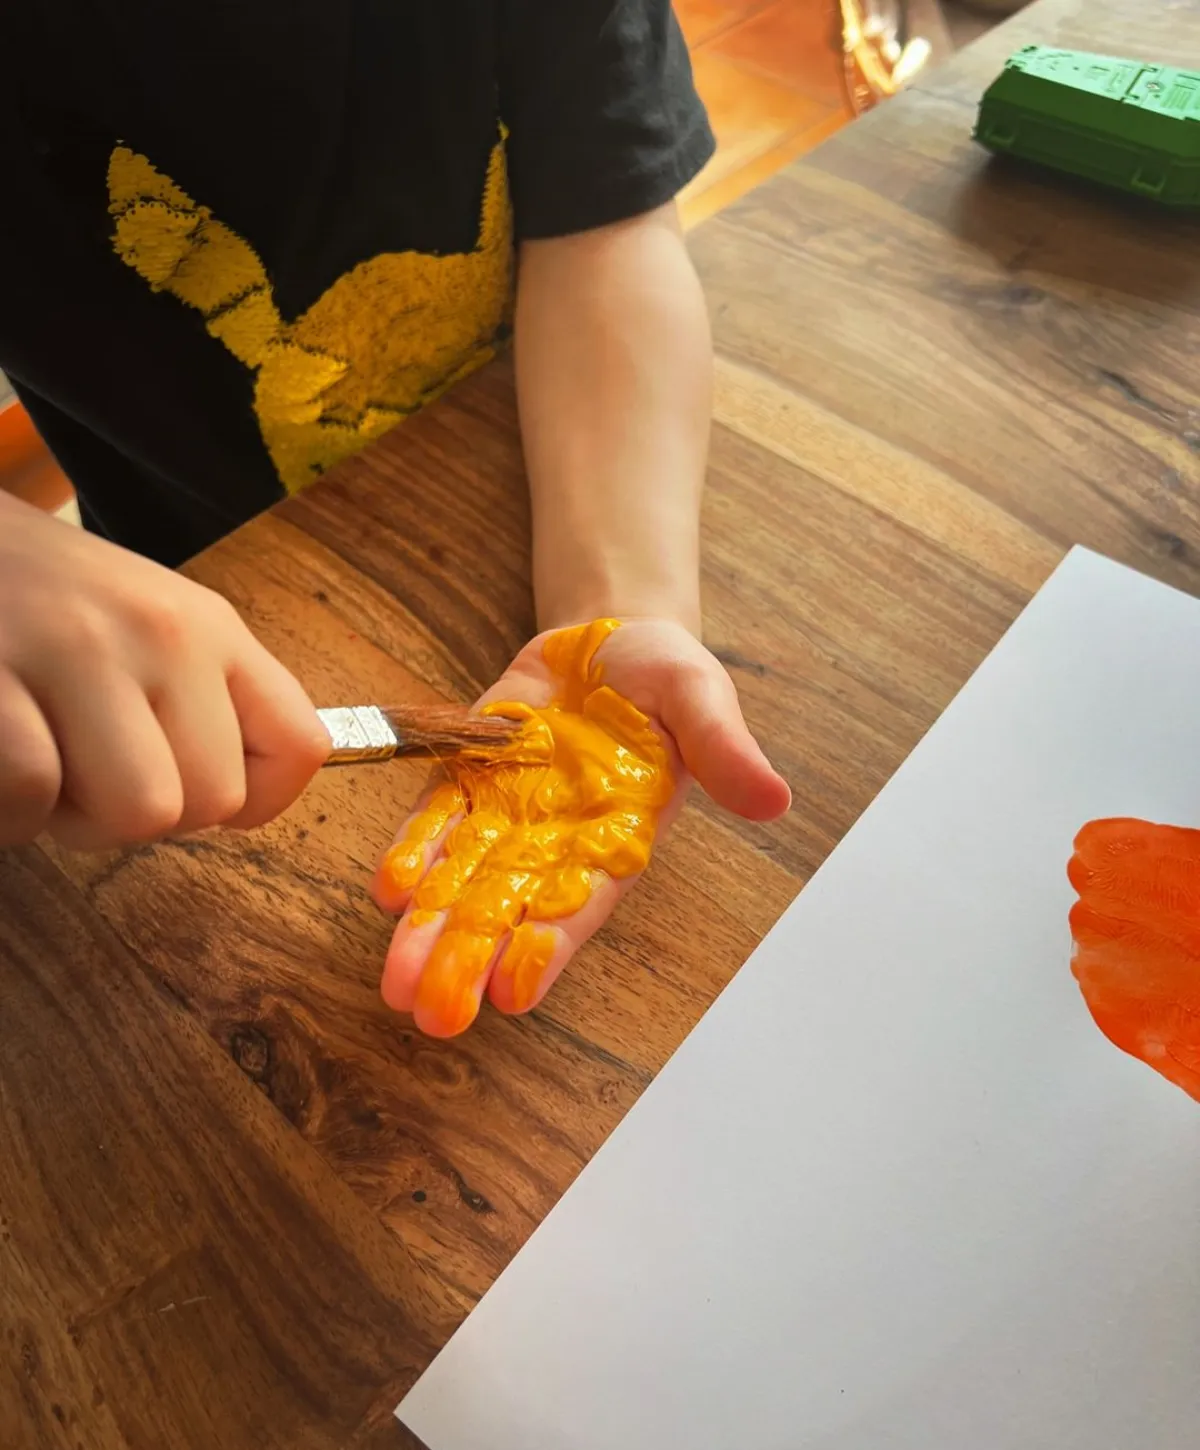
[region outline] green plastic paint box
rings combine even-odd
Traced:
[[[1200,73],[1131,60],[1030,45],[1015,53],[983,96],[973,137],[985,147],[1176,207],[1200,209]]]

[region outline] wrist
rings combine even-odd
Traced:
[[[701,635],[701,608],[698,579],[686,585],[655,585],[642,582],[627,585],[589,586],[576,582],[557,588],[543,586],[537,589],[537,624],[539,632],[566,628],[603,618],[668,620],[681,626],[698,639]]]
[[[651,618],[674,621],[698,637],[701,629],[699,495],[680,498],[675,491],[646,489],[614,499],[617,489],[593,490],[575,499],[560,496],[554,509],[534,508],[533,579],[539,629],[561,628],[601,618]]]

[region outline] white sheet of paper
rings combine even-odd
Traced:
[[[1080,549],[1072,553],[796,901],[396,1411],[432,1450],[1190,1450],[1200,1446],[1200,1104],[1107,1042],[1094,1026],[1069,969],[1067,862],[1076,830],[1090,818],[1125,814],[1179,824],[1200,823],[1200,603]]]

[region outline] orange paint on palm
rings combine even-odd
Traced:
[[[1093,821],[1079,833],[1067,873],[1080,898],[1069,915],[1075,946],[1072,968],[1094,1020],[1109,1039],[1200,1101],[1200,831],[1127,819]]]
[[[512,933],[497,970],[512,974],[514,1004],[519,1011],[535,1002],[555,947],[554,935],[533,924],[567,918],[587,904],[598,872],[621,880],[639,873],[649,862],[659,817],[675,789],[667,752],[645,714],[604,684],[595,655],[619,622],[603,620],[550,635],[542,651],[559,691],[550,705],[539,710],[520,702],[496,703],[487,712],[522,720],[523,728],[514,749],[524,763],[480,765],[462,761],[452,763],[455,784],[442,787],[384,859],[380,879],[398,892],[412,890],[424,867],[424,850],[461,811],[445,842],[445,854],[417,884],[411,901],[416,913],[446,913],[445,927],[431,951],[417,987],[415,1008],[426,1030],[448,1036],[463,1031],[473,1021],[500,944]]]

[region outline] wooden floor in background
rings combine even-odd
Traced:
[[[691,51],[697,86],[708,109],[718,143],[717,156],[680,198],[685,225],[692,227],[732,202],[853,119],[842,77],[838,5],[827,0],[675,0],[675,7]],[[931,0],[911,0],[912,32],[932,40],[935,64],[993,23]]]
[[[717,155],[681,198],[685,224],[693,226],[730,203],[841,127],[850,117],[836,45],[832,8],[821,0],[676,0],[676,9],[691,51],[696,83],[710,115],[718,145]]]

